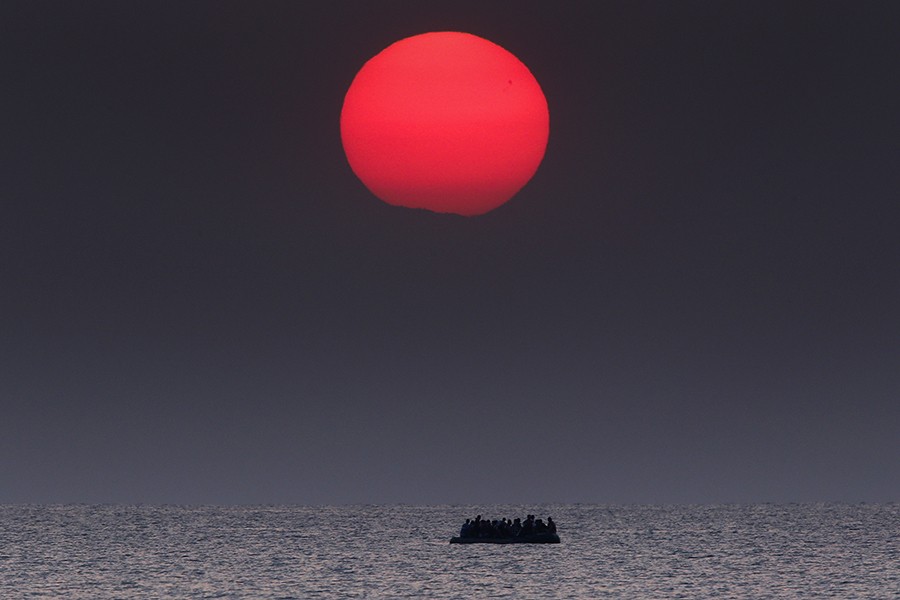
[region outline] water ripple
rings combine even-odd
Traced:
[[[191,507],[169,506],[0,506],[0,597],[130,598],[467,598],[744,598],[749,597],[900,598],[900,509],[897,504],[867,505],[822,505],[615,507],[582,505],[514,506]],[[560,525],[561,545],[449,545],[447,541],[464,519],[479,513],[491,516],[552,515]]]

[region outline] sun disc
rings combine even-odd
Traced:
[[[346,94],[341,115],[341,134],[344,150],[352,170],[373,194],[388,204],[470,216],[485,213],[505,203],[531,179],[543,159],[549,134],[549,113],[543,92],[529,69],[511,53],[484,38],[461,32],[432,32],[397,41],[367,62],[356,76]]]

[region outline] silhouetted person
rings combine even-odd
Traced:
[[[471,521],[467,518],[461,528],[460,533],[460,537],[469,537],[471,530]]]
[[[499,537],[499,522],[495,519],[490,521],[490,526],[489,533],[488,537],[494,538]]]
[[[521,518],[515,518],[510,528],[510,532],[513,537],[519,536],[522,529]]]
[[[553,534],[557,534],[557,530],[556,525],[552,518],[548,516],[547,520],[547,524],[548,532]]]
[[[525,521],[522,526],[521,535],[531,535],[534,531],[534,515],[528,515]]]

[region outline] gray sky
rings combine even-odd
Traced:
[[[897,3],[890,2],[628,2],[586,3],[231,3],[5,2],[2,10],[0,135],[0,502],[248,502],[339,503],[894,501],[900,499],[900,205]],[[434,30],[465,30],[505,46],[531,68],[549,101],[552,131],[545,160],[532,182],[506,205],[482,217],[466,218],[391,207],[374,198],[353,175],[342,153],[338,123],[343,95],[362,63],[399,38]]]

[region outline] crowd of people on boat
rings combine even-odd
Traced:
[[[530,536],[537,534],[556,534],[556,523],[548,515],[546,523],[541,519],[529,514],[524,521],[518,517],[512,520],[506,518],[489,520],[483,519],[480,514],[473,519],[467,519],[460,529],[460,538],[506,538]]]

